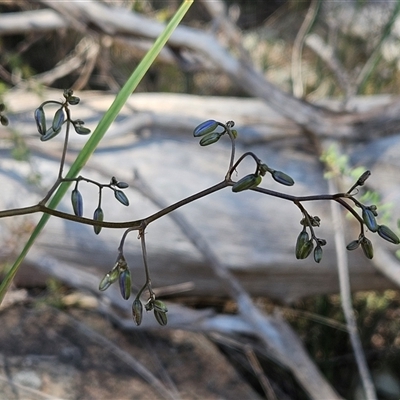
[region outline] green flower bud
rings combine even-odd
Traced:
[[[377,232],[378,232],[379,236],[380,236],[384,239],[396,245],[400,243],[400,240],[397,235],[386,226],[384,225],[380,225]]]
[[[80,100],[80,98],[76,96],[68,96],[67,101],[70,105],[75,105],[79,104]]]
[[[314,247],[313,241],[311,240],[310,240],[304,244],[300,250],[298,259],[306,259],[311,253]]]
[[[259,175],[251,174],[245,176],[235,183],[233,184],[232,189],[233,192],[238,192],[256,187],[261,183],[262,179],[263,178]]]
[[[55,132],[59,132],[60,131],[65,119],[65,116],[63,108],[61,108],[57,110],[54,116],[52,123],[52,127]]]
[[[129,206],[129,201],[126,195],[120,190],[115,190],[114,193],[115,198],[122,204],[126,206]]]
[[[358,248],[360,244],[360,241],[359,240],[355,240],[351,242],[346,246],[346,247],[348,251],[354,250]]]
[[[136,325],[138,326],[140,325],[142,321],[143,311],[143,307],[142,303],[139,298],[135,298],[135,299],[132,305],[132,311],[133,319]]]
[[[199,143],[202,146],[207,146],[212,144],[218,141],[222,135],[221,133],[215,132],[211,132],[202,137]]]
[[[238,134],[237,130],[233,129],[232,128],[231,133],[234,139],[236,139],[238,135]]]
[[[124,269],[120,272],[119,279],[119,284],[121,296],[126,300],[129,299],[131,292],[131,277],[129,269]]]
[[[291,186],[294,185],[294,181],[291,177],[284,173],[283,172],[274,170],[272,173],[272,176],[275,181],[279,183],[287,186]]]
[[[157,311],[159,310],[154,309],[154,315],[158,323],[162,326],[168,325],[167,324],[167,316],[165,312]]]
[[[153,303],[154,310],[157,310],[164,313],[168,312],[167,306],[166,305],[163,301],[159,300],[155,300]]]
[[[300,233],[297,239],[296,244],[295,254],[297,259],[300,259],[301,252],[302,248],[309,240],[309,235],[308,233],[304,228]]]
[[[76,132],[77,133],[81,135],[86,135],[91,133],[91,130],[88,128],[84,127],[80,124],[76,124],[75,123],[74,128]]]
[[[219,125],[217,121],[213,120],[207,120],[202,123],[195,128],[193,132],[194,137],[200,137],[214,131],[218,126]]]
[[[44,110],[42,107],[40,107],[36,109],[34,113],[34,116],[38,131],[41,134],[39,135],[44,135],[46,131],[46,122]]]
[[[83,199],[81,193],[75,188],[76,189],[72,190],[71,196],[71,200],[73,208],[74,214],[77,216],[81,217],[83,214]]]
[[[378,229],[378,225],[375,218],[374,213],[373,211],[368,208],[366,208],[364,207],[362,211],[362,217],[365,224],[371,232],[376,232]]]
[[[5,104],[4,103],[0,103],[0,113],[4,112],[6,107],[5,108]]]
[[[104,219],[104,215],[103,211],[101,207],[99,207],[94,211],[93,220],[98,221],[103,221]],[[93,226],[95,234],[99,234],[102,228],[101,226]]]
[[[119,276],[119,271],[116,269],[112,269],[114,270],[110,271],[104,276],[99,285],[99,289],[100,291],[104,291],[113,283],[117,280]]]
[[[315,262],[320,263],[321,259],[322,261],[323,252],[322,247],[319,245],[317,245],[314,250],[314,258]]]
[[[373,257],[373,247],[371,242],[368,238],[364,237],[363,236],[360,243],[362,248],[365,255],[368,259],[372,259]]]

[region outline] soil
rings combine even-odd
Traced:
[[[27,301],[9,306],[0,312],[1,323],[0,338],[0,398],[6,400],[22,399],[27,400],[58,399],[72,400],[107,399],[121,400],[130,399],[159,399],[163,398],[186,399],[258,399],[259,395],[245,382],[213,343],[202,334],[183,331],[170,331],[163,327],[156,331],[139,331],[123,332],[113,327],[111,323],[94,311],[71,308],[63,310],[41,303]],[[165,388],[157,390],[156,380]]]

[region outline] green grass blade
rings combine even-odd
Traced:
[[[72,165],[66,176],[68,178],[75,178],[79,173],[90,157],[112,123],[115,119],[126,102],[154,61],[157,56],[192,4],[194,0],[184,0],[181,6],[169,23],[127,81],[118,94],[108,110],[101,120]],[[0,286],[0,305],[22,262],[28,253],[38,236],[45,226],[51,215],[44,214],[41,218],[24,247],[20,254],[10,269],[7,273]],[[71,183],[65,182],[58,189],[52,198],[48,206],[50,208],[56,208],[67,191]]]

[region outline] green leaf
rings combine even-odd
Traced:
[[[126,102],[154,61],[192,4],[194,0],[184,0],[177,12],[157,39],[153,45],[133,72],[131,76],[122,88],[106,113],[101,120],[72,165],[66,176],[67,179],[75,179],[81,170],[93,153],[110,126],[115,119]],[[50,218],[50,214],[44,214],[35,228],[18,257],[0,284],[0,305],[21,264],[32,246]],[[49,203],[48,207],[54,209],[59,204],[63,197],[67,192],[71,182],[66,181],[61,184]]]

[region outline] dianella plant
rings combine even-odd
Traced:
[[[222,139],[230,141],[231,150],[225,175],[221,177],[221,181],[210,187],[170,205],[143,219],[123,222],[106,221],[107,205],[103,205],[103,191],[111,189],[116,200],[124,206],[129,206],[129,200],[124,191],[129,185],[113,176],[106,182],[98,182],[80,175],[80,171],[87,161],[135,87],[189,7],[192,1],[185,1],[162,35],[118,95],[108,111],[93,133],[85,126],[85,121],[73,118],[73,108],[79,106],[80,99],[69,88],[63,92],[64,101],[48,100],[39,105],[33,115],[37,127],[38,137],[41,141],[48,141],[59,135],[64,134],[64,142],[57,179],[45,197],[37,204],[29,207],[0,211],[0,218],[40,212],[43,216],[19,257],[5,277],[0,287],[0,299],[2,299],[22,261],[50,216],[53,216],[92,226],[95,234],[101,234],[102,229],[125,229],[117,248],[115,262],[99,283],[99,290],[104,291],[114,284],[118,286],[123,299],[128,300],[132,298],[132,318],[138,326],[142,323],[143,311],[151,311],[159,324],[163,326],[167,324],[167,308],[164,302],[156,298],[152,285],[146,247],[145,234],[151,223],[181,207],[218,191],[230,188],[234,196],[250,190],[260,194],[276,197],[293,203],[299,210],[301,216],[299,232],[294,248],[294,256],[298,259],[305,259],[311,256],[317,264],[323,259],[323,248],[327,243],[325,239],[318,236],[318,228],[321,223],[320,218],[308,212],[304,204],[311,201],[336,201],[359,223],[359,234],[346,247],[351,251],[361,248],[367,258],[373,259],[373,246],[367,235],[376,234],[388,242],[398,245],[400,241],[396,234],[385,225],[379,223],[377,205],[363,203],[355,197],[370,175],[370,171],[364,171],[346,192],[331,194],[320,194],[305,196],[295,196],[285,193],[271,190],[266,187],[269,178],[286,187],[292,187],[296,182],[285,172],[275,169],[251,151],[236,156],[236,142],[239,136],[233,121],[222,122],[210,119],[194,128],[193,135],[199,142],[200,146],[210,146]],[[130,270],[129,263],[124,253],[124,246],[130,232],[136,232],[141,244],[145,279],[137,293],[132,293],[132,283],[135,279]],[[64,174],[64,166],[68,145],[68,141],[71,133],[90,136],[88,140],[68,172]],[[98,201],[90,215],[84,215],[83,210],[84,199],[80,189],[83,184],[95,185],[98,189]],[[56,211],[56,206],[69,190],[71,201],[71,213]],[[236,174],[245,158],[253,161],[253,167],[239,179],[235,179]],[[0,106],[0,117],[2,125],[8,123],[4,106]]]

